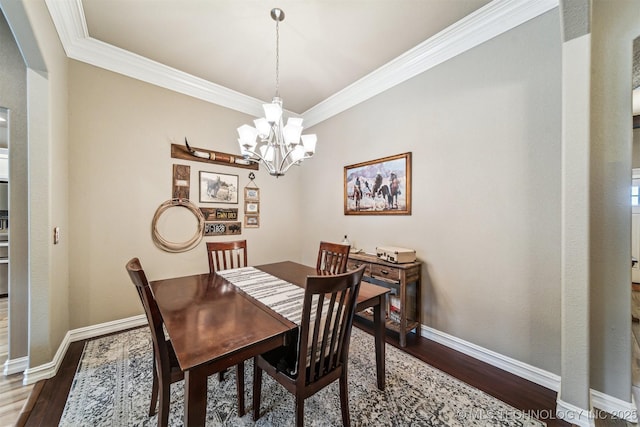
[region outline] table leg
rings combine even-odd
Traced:
[[[205,425],[206,413],[207,391],[207,375],[200,375],[192,370],[187,370],[185,376],[184,425],[190,427],[202,427]]]
[[[379,298],[378,303],[374,308],[375,347],[377,378],[377,385],[380,390],[384,390],[385,386],[385,333],[386,329],[385,325],[386,319],[385,312],[384,295]]]

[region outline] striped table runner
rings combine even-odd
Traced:
[[[235,286],[273,310],[299,326],[301,322],[303,300],[304,298],[304,289],[253,267],[246,267],[235,269],[218,271],[217,274],[223,277]]]
[[[304,298],[304,289],[253,267],[244,267],[242,268],[218,271],[217,274],[221,276],[241,290],[300,327]],[[287,369],[291,375],[297,374],[299,349],[297,344],[300,340],[300,329],[298,329],[297,341],[290,344],[295,350],[295,360],[292,367]],[[310,316],[310,324],[309,337],[313,336],[313,327],[317,312],[313,309]],[[329,304],[329,299],[324,299],[322,317],[327,315]],[[314,295],[312,301],[312,307],[316,307],[318,296]],[[331,340],[332,330],[327,337],[327,349]],[[318,336],[318,342],[323,341],[322,331]],[[308,353],[306,366],[309,366],[310,358]],[[311,348],[311,339],[307,345]]]

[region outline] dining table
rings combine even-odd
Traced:
[[[249,295],[220,274],[214,272],[152,281],[150,285],[162,316],[166,331],[175,351],[180,367],[185,372],[184,391],[184,426],[204,426],[206,417],[207,389],[208,376],[234,366],[243,361],[281,346],[290,344],[292,338],[297,331],[298,325]],[[355,311],[373,309],[377,387],[383,391],[385,387],[385,317],[386,295],[390,289],[362,281]],[[291,284],[304,288],[307,276],[318,274],[316,268],[290,261],[273,263],[252,267]],[[239,397],[238,416],[245,415],[244,396]]]

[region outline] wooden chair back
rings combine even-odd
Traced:
[[[305,399],[335,381],[339,379],[340,402],[343,426],[348,427],[350,423],[348,400],[347,368],[350,338],[357,298],[365,266],[362,266],[355,270],[340,274],[311,276],[307,277],[303,305],[298,345],[292,350],[297,352],[297,357],[288,358],[291,349],[284,347],[272,353],[267,353],[254,358],[253,418],[256,422],[260,416],[260,408],[262,373],[266,372],[295,396],[296,426],[302,427],[304,423],[304,403]]]
[[[247,267],[247,249],[246,240],[239,240],[241,241],[219,242],[207,242],[206,245],[208,255],[209,267],[210,273],[221,270],[243,267]]]
[[[127,263],[126,268],[132,281],[137,289],[145,311],[151,331],[155,359],[157,366],[159,372],[170,372],[169,350],[164,334],[162,317],[143,269],[138,258],[134,258]]]
[[[298,387],[306,387],[314,383],[321,383],[320,389],[326,385],[322,380],[347,364],[350,338],[356,303],[365,266],[359,268],[342,274],[311,276],[307,277],[300,330],[297,367],[299,372],[297,380]]]
[[[350,245],[339,244],[322,241],[321,240],[319,248],[316,268],[319,275],[330,274],[338,274],[346,272],[348,257],[350,249]]]

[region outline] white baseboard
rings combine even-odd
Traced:
[[[54,357],[53,361],[31,368],[24,370],[23,385],[32,384],[40,380],[51,378],[56,374],[62,362],[70,343],[124,330],[145,325],[148,323],[145,314],[132,317],[76,329],[67,332]]]
[[[500,354],[453,336],[421,324],[421,335],[441,344],[530,381],[559,393],[561,380],[560,376]],[[626,402],[598,391],[590,389],[591,406],[600,409],[608,413],[632,423],[638,423],[638,411],[634,402]],[[556,412],[557,417],[581,426],[590,426],[589,421],[593,419],[593,413],[564,402],[558,398]]]
[[[631,423],[638,423],[638,411],[634,402],[633,395],[632,396],[632,402],[627,402],[595,390],[591,389],[590,393],[592,406],[602,410],[619,418]]]
[[[557,401],[556,414],[557,418],[561,419],[575,426],[582,427],[595,427],[595,418],[592,411],[588,411],[558,399]]]
[[[3,375],[5,376],[12,375],[17,373],[24,372],[28,367],[28,362],[29,360],[27,356],[15,359],[8,359],[5,361]]]
[[[421,334],[422,336],[477,359],[552,390],[558,392],[560,388],[560,376],[503,355],[435,329],[421,324]]]

